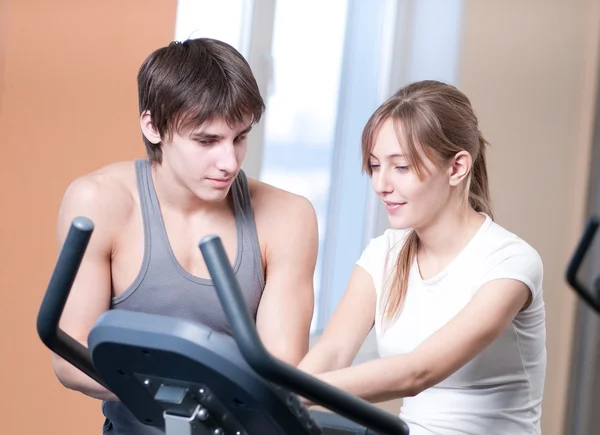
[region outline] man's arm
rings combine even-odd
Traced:
[[[266,246],[266,283],[257,314],[257,330],[262,341],[269,352],[279,359],[292,365],[296,366],[308,351],[310,330],[314,306],[314,288],[313,283],[318,247],[318,232],[316,215],[313,206],[306,198],[275,190],[268,194],[270,199],[263,196],[258,205],[261,210],[256,214],[264,231]]]
[[[65,193],[58,217],[57,234],[59,250],[63,244],[73,219],[78,216],[85,216],[93,221],[94,229],[79,269],[60,321],[60,328],[87,347],[87,337],[98,317],[109,308],[111,294],[111,284],[110,261],[114,228],[120,223],[123,210],[119,208],[122,204],[123,193],[89,175],[72,182]],[[89,396],[104,400],[118,400],[113,394],[56,354],[53,354],[52,362],[55,373],[60,382],[67,388],[79,391]]]

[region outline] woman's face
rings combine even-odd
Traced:
[[[421,179],[415,168],[410,166],[406,157],[406,153],[399,142],[392,120],[387,120],[381,126],[375,138],[369,161],[373,189],[386,206],[391,226],[397,229],[413,228],[418,229],[427,225],[441,213],[451,200],[452,187],[449,181],[450,169],[445,167],[438,167],[425,156],[421,156],[424,166]]]

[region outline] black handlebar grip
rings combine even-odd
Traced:
[[[597,218],[593,216],[588,219],[583,233],[569,262],[566,273],[566,281],[590,307],[600,314],[600,302],[598,298],[600,289],[600,276],[595,284],[595,292],[590,291],[583,283],[578,280],[577,275],[586,254],[589,249],[600,224]]]
[[[94,228],[93,222],[86,217],[78,217],[73,220],[65,240],[40,307],[37,318],[37,332],[42,342],[52,351],[66,360],[85,373],[101,385],[105,386],[93,365],[88,349],[59,328],[59,322],[71,289],[90,239]]]

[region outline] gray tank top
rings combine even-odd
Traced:
[[[140,159],[135,162],[136,175],[144,228],[144,253],[142,265],[138,275],[130,287],[122,294],[112,299],[110,308],[172,316],[200,323],[218,332],[231,335],[231,331],[222,309],[211,280],[197,277],[187,272],[178,262],[169,243],[152,178],[149,159]],[[247,179],[244,172],[240,171],[231,188],[231,192],[237,233],[237,251],[233,267],[245,300],[254,318],[264,287],[264,276],[258,236],[256,230]],[[126,435],[152,435],[165,433],[155,428],[141,424],[120,402],[104,402],[102,408],[106,420],[103,427],[103,434]]]

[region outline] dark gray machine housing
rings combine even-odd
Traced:
[[[201,422],[212,434],[218,427],[231,434],[319,434],[319,427],[296,396],[268,382],[256,374],[241,356],[233,339],[196,324],[169,317],[135,312],[109,311],[100,318],[89,337],[89,348],[98,373],[108,386],[141,422],[163,428],[172,416],[186,419],[204,409],[206,418]]]

